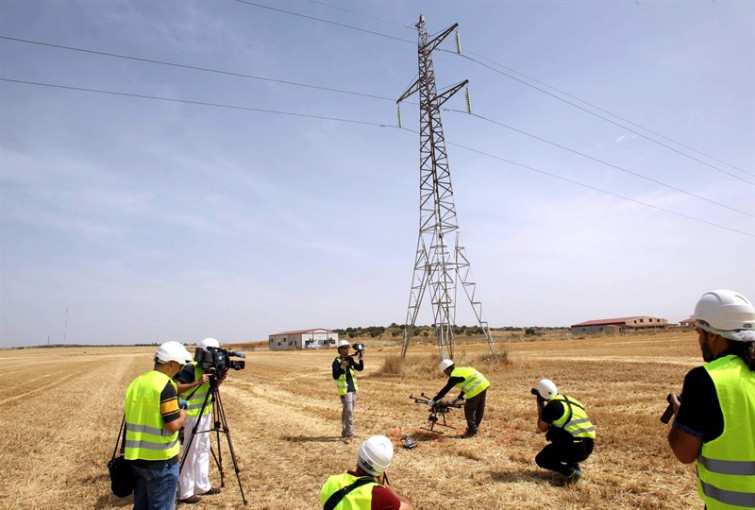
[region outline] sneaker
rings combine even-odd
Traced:
[[[576,483],[581,477],[582,473],[580,469],[574,468],[570,475],[566,477],[565,482],[566,485],[572,485]]]
[[[211,495],[216,495],[221,493],[221,489],[220,489],[216,487],[213,487],[204,493],[198,495],[200,496]]]
[[[184,499],[180,499],[178,502],[181,504],[195,504],[200,502],[202,500],[196,495],[191,495],[193,496]]]

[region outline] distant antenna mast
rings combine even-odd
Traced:
[[[488,324],[483,318],[481,302],[475,298],[476,285],[470,279],[470,264],[462,244],[455,208],[449,167],[440,113],[441,106],[454,94],[467,85],[468,79],[441,93],[437,93],[432,57],[432,51],[450,34],[458,27],[456,23],[429,41],[424,16],[420,15],[418,24],[419,40],[418,44],[419,78],[396,102],[399,103],[418,91],[420,98],[420,225],[401,357],[405,357],[423,297],[429,285],[431,294],[435,330],[441,358],[453,358],[457,282],[460,283],[471,305],[491,351],[495,355]]]

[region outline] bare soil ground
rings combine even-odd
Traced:
[[[400,346],[367,346],[355,418],[358,439],[348,445],[340,441],[340,403],[329,371],[334,351],[249,352],[245,371],[232,371],[220,390],[240,471],[238,475],[251,509],[318,509],[318,492],[327,476],[353,467],[360,440],[374,434],[384,434],[396,441],[395,460],[389,471],[392,486],[421,509],[702,509],[696,493],[693,466],[678,464],[666,444],[667,427],[659,422],[668,391],[679,391],[685,371],[702,363],[693,332],[678,331],[653,335],[546,340],[497,344],[497,351],[507,353],[509,363],[489,361],[487,344],[456,344],[457,363],[473,365],[491,380],[485,419],[479,436],[468,440],[453,437],[464,429],[463,411],[453,409],[448,419],[456,428],[438,437],[420,433],[427,420],[427,409],[408,399],[410,393],[435,393],[446,383],[437,369],[437,347],[428,343],[411,346],[402,375],[383,368],[386,357],[394,366]],[[151,367],[153,347],[82,347],[0,351],[0,508],[50,509],[69,508],[104,509],[131,508],[132,498],[118,499],[110,493],[106,464],[111,455],[123,411],[123,396],[130,381]],[[533,459],[545,441],[536,431],[536,404],[529,391],[543,376],[555,380],[561,391],[584,402],[598,432],[595,454],[583,464],[584,478],[574,487],[562,487],[560,477],[538,468]],[[226,482],[222,492],[186,509],[243,508],[237,479],[224,435],[220,438]],[[414,436],[420,447],[406,451],[397,442],[402,435]],[[221,482],[214,464],[210,473],[215,486]]]

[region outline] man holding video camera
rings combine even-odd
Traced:
[[[572,397],[558,393],[556,385],[550,379],[542,379],[538,384],[538,388],[532,388],[531,393],[537,397],[538,423],[538,430],[546,433],[546,440],[550,442],[538,453],[535,459],[536,464],[540,467],[561,473],[565,478],[565,484],[570,485],[576,483],[583,475],[578,463],[587,459],[593,451],[595,436],[595,428],[587,416],[584,405]]]
[[[364,349],[363,344],[359,343],[355,344],[355,349],[358,359],[356,362],[353,356],[348,355],[351,344],[346,340],[339,340],[337,344],[338,357],[335,358],[332,364],[332,376],[335,381],[340,399],[342,403],[342,428],[341,437],[348,441],[354,435],[353,412],[356,401],[356,393],[358,389],[357,379],[355,371],[362,371],[365,366],[362,359]]]
[[[691,317],[694,321],[703,359],[706,363],[689,371],[684,378],[681,400],[676,394],[669,395],[676,416],[668,435],[668,442],[676,458],[684,464],[696,462],[698,492],[708,510],[755,508],[755,307],[743,294],[731,290],[719,289],[705,293],[699,300]]]
[[[213,398],[211,394],[211,380],[212,374],[205,372],[197,361],[193,361],[184,367],[178,376],[177,381],[178,393],[187,401],[184,443],[189,445],[189,450],[183,452],[184,459],[179,478],[179,491],[178,496],[179,502],[189,504],[197,503],[201,500],[197,495],[210,495],[220,493],[220,488],[213,488],[209,480],[210,442],[210,431],[212,427]],[[220,348],[219,342],[213,338],[206,338],[198,344],[199,349]],[[215,382],[218,386],[224,381],[226,374]]]

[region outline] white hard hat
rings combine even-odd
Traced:
[[[339,349],[342,347],[351,345],[349,341],[345,340],[339,340],[337,344],[337,348]]]
[[[200,342],[200,347],[204,349],[207,349],[208,347],[219,348],[220,346],[219,341],[214,338],[209,337],[204,339]]]
[[[364,441],[360,447],[357,460],[359,468],[365,472],[373,476],[379,476],[390,466],[393,456],[393,446],[389,438],[383,435],[377,435],[370,437]]]
[[[181,343],[174,341],[169,341],[162,344],[155,353],[155,357],[161,362],[166,363],[170,361],[174,361],[182,365],[192,361],[192,356]]]
[[[558,393],[556,385],[551,380],[547,379],[542,379],[538,384],[538,392],[543,399],[548,400],[557,395]]]
[[[740,293],[730,290],[720,289],[704,293],[697,303],[692,318],[703,326],[709,326],[717,330],[724,331],[755,330],[755,309],[750,301]]]
[[[448,368],[454,365],[453,361],[449,359],[444,359],[440,362],[439,367],[439,369],[444,372]]]

